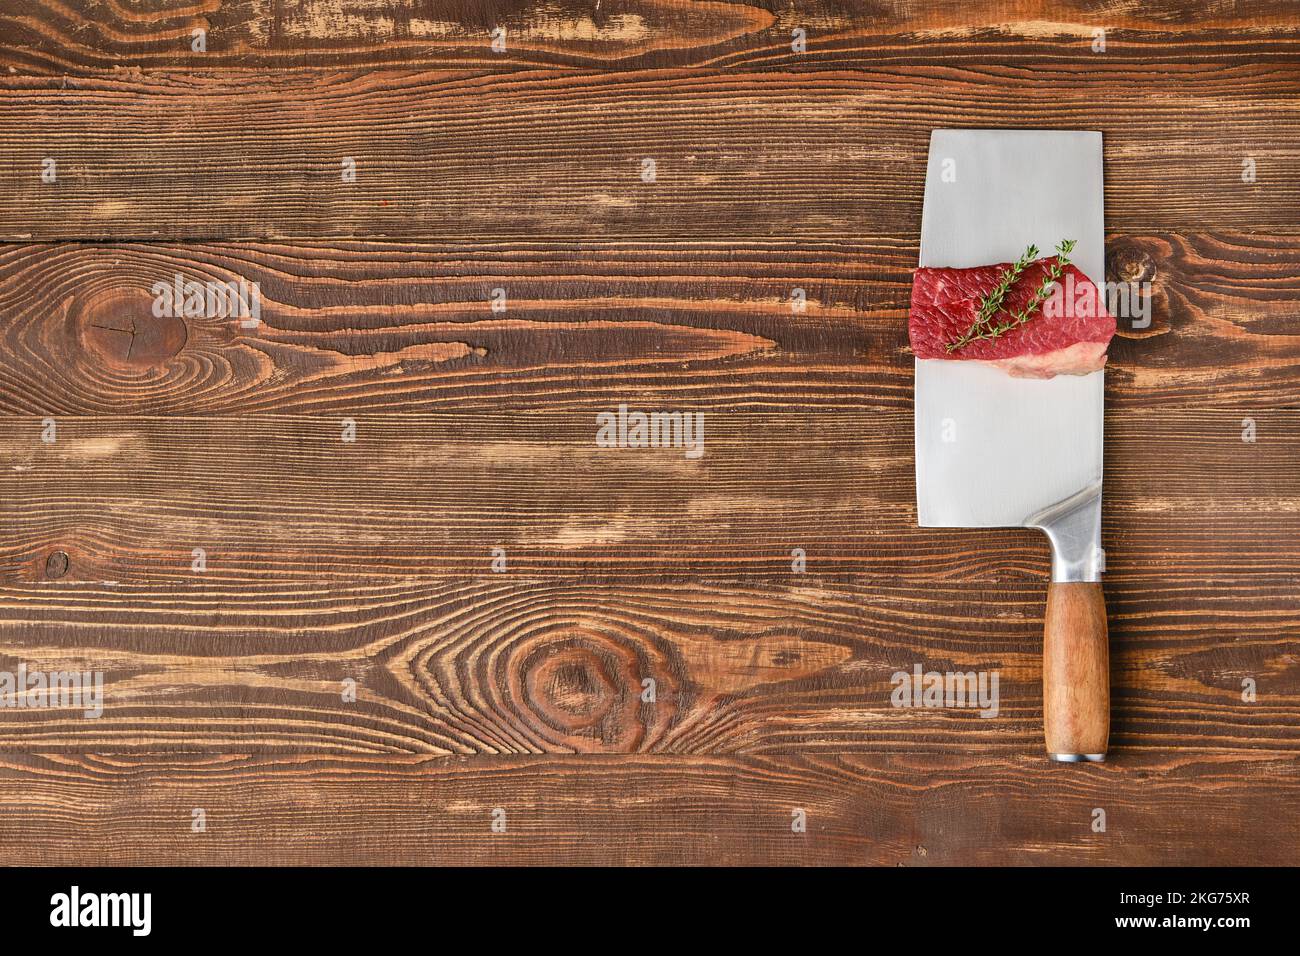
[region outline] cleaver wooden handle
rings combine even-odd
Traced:
[[[1046,749],[1052,759],[1060,761],[1098,761],[1104,759],[1109,737],[1109,675],[1107,619],[1102,587],[1099,582],[1054,583],[1049,584],[1045,624],[1043,681]]]

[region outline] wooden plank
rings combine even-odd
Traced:
[[[923,529],[916,527],[912,414],[849,409],[781,411],[700,402],[675,406],[706,416],[702,457],[692,460],[684,448],[598,448],[597,416],[617,404],[554,412],[523,409],[421,415],[74,418],[55,419],[53,435],[38,417],[0,421],[1,576],[3,580],[50,581],[53,552],[71,557],[57,575],[63,581],[194,582],[191,552],[207,552],[206,580],[354,580],[399,574],[430,578],[490,573],[494,547],[506,549],[509,572],[544,577],[756,576],[786,581],[794,547],[806,550],[814,574],[868,573],[885,579],[994,581],[1046,575],[1047,548],[1036,531]],[[1109,416],[1103,542],[1110,552],[1109,571],[1144,578],[1300,574],[1299,411],[1254,412],[1255,442],[1243,441],[1243,411],[1151,410]],[[355,422],[356,441],[345,442],[346,421]]]
[[[576,409],[629,398],[663,405],[706,398],[753,406],[911,411],[912,370],[905,326],[916,239],[848,238],[833,241],[649,242],[362,243],[37,244],[0,247],[0,300],[6,361],[0,365],[0,414],[44,416],[288,412],[355,415],[374,410],[495,409],[507,404]],[[1245,411],[1300,406],[1300,338],[1294,334],[1294,304],[1300,289],[1300,238],[1230,233],[1111,235],[1107,254],[1111,279],[1150,282],[1150,315],[1122,318],[1108,369],[1107,403],[1112,413],[1139,414],[1152,407],[1240,407]],[[261,325],[249,330],[223,312],[191,318],[154,317],[152,287],[178,274],[196,282],[256,283],[261,292]],[[505,312],[492,312],[493,290],[503,289]],[[806,298],[801,311],[791,304],[797,288]]]
[[[9,863],[449,863],[1295,864],[1300,857],[1300,474],[1300,357],[1294,331],[1300,257],[1300,23],[1280,0],[1148,6],[1018,0],[684,4],[670,0],[203,0],[39,0],[0,8],[0,243],[0,313],[0,667],[103,672],[105,713],[89,719],[76,707],[0,707],[0,844]],[[1036,532],[916,529],[912,499],[910,362],[904,325],[930,128],[1011,125],[1105,131],[1112,278],[1154,278],[1152,326],[1121,329],[1108,378],[1106,545],[1115,695],[1112,761],[1102,767],[1052,767],[1041,759],[1040,652],[1047,549]],[[151,316],[149,287],[176,272],[259,282],[268,307],[252,332],[223,315],[167,321]],[[594,414],[620,405],[707,413],[706,455],[596,448]],[[892,707],[892,674],[913,667],[999,673],[999,713]],[[509,811],[508,834],[490,833],[492,807]],[[809,53],[790,50],[793,28],[808,28]],[[794,808],[808,811],[808,834],[789,831]],[[507,27],[507,51],[487,48],[495,25]],[[357,442],[340,442],[340,419],[357,420]],[[192,27],[206,29],[207,52],[189,51]],[[494,288],[508,290],[506,313],[487,307]],[[208,832],[191,831],[193,808],[206,808]],[[808,573],[791,569],[792,548],[807,550]],[[488,570],[499,545],[509,570]]]
[[[232,754],[215,757],[0,757],[0,840],[12,865],[255,864],[634,864],[1115,865],[1295,865],[1300,857],[1300,806],[1296,760],[1169,752],[1084,768],[1055,766],[1038,759],[864,757],[712,758],[260,758]],[[807,832],[791,832],[793,810],[805,810]],[[491,832],[493,809],[505,811],[506,833]],[[205,810],[206,832],[192,832],[194,808]],[[1093,832],[1097,809],[1105,811],[1105,832]]]
[[[1240,66],[1242,40],[1249,40],[1256,57],[1265,56],[1295,39],[1295,19],[1284,0],[1262,0],[1209,7],[1194,0],[1165,0],[1157,8],[1027,0],[968,0],[957,6],[943,0],[918,0],[874,6],[818,0],[798,4],[695,2],[672,0],[483,0],[470,4],[437,0],[216,0],[202,4],[147,4],[107,0],[30,0],[0,14],[0,67],[64,73],[121,68],[207,69],[381,65],[514,70],[542,66],[596,69],[708,65],[793,67],[826,62],[957,62],[971,70],[986,56],[1004,70],[1028,69],[1023,60],[1035,55],[1060,69],[1062,60],[1099,61],[1092,49],[1094,28],[1107,29],[1106,60],[1138,56],[1148,64],[1173,60],[1180,65],[1218,59]],[[808,53],[795,53],[791,45],[796,27],[806,31]],[[492,50],[492,30],[504,28],[504,50]],[[194,29],[205,30],[202,52],[195,51]]]
[[[0,750],[471,754],[642,752],[686,754],[851,752],[1024,755],[1042,752],[1041,663],[1045,580],[995,585],[834,582],[804,575],[783,583],[556,583],[496,575],[473,580],[426,583],[395,581],[362,586],[261,584],[144,587],[110,584],[10,586],[0,590],[0,670],[102,672],[102,706],[66,698],[57,706],[0,706]],[[1188,748],[1300,752],[1300,603],[1296,578],[1136,581],[1119,574],[1107,580],[1112,652],[1113,748],[1123,758]],[[896,673],[913,673],[918,664],[924,672],[985,674],[985,705],[993,703],[992,672],[997,672],[996,708],[895,706]],[[1254,681],[1256,700],[1243,700],[1246,678]],[[344,700],[348,680],[356,682],[355,700]]]
[[[1152,74],[1123,110],[1114,108],[1114,94],[1069,81],[1045,86],[1037,76],[991,85],[950,77],[905,75],[890,83],[856,72],[756,73],[688,71],[582,76],[543,74],[467,77],[447,73],[377,71],[352,73],[114,75],[81,79],[8,75],[0,79],[0,138],[11,144],[2,170],[10,187],[0,194],[0,239],[156,239],[357,237],[446,239],[599,237],[840,239],[861,234],[917,237],[926,147],[933,127],[1097,128],[1106,134],[1107,223],[1118,232],[1295,229],[1300,183],[1290,173],[1300,162],[1300,99],[1288,93],[1179,74]],[[1242,182],[1245,161],[1255,160],[1256,181]],[[56,181],[44,182],[45,160],[55,160]],[[344,180],[346,160],[355,162],[356,182]],[[1294,80],[1300,68],[1277,66]]]

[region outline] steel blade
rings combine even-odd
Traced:
[[[1014,378],[981,362],[916,360],[915,436],[918,516],[920,525],[956,527],[1042,526],[1053,539],[1055,555],[1053,571],[1094,580],[1098,563],[1104,372],[1039,380]],[[922,225],[920,265],[932,267],[970,267],[1017,259],[1031,242],[1047,255],[1062,238],[1078,241],[1071,260],[1099,287],[1105,281],[1101,133],[1069,131],[935,130],[931,137]]]

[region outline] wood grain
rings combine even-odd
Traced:
[[[1104,758],[1107,753],[1111,713],[1111,697],[1107,611],[1101,582],[1096,581],[1053,581],[1049,584],[1045,617],[1042,684],[1046,752],[1057,760]]]
[[[1151,74],[1121,111],[1098,89],[1069,81],[1045,86],[1036,76],[989,85],[936,74],[889,83],[856,73],[678,71],[586,76],[514,74],[484,77],[408,71],[100,76],[78,79],[5,75],[0,80],[0,139],[8,143],[8,189],[0,193],[0,239],[421,238],[462,240],[613,237],[838,239],[859,234],[917,237],[927,142],[934,127],[1096,128],[1106,135],[1107,226],[1124,232],[1295,229],[1300,185],[1290,173],[1300,162],[1300,100],[1291,92],[1224,82],[1212,68],[1198,76]],[[53,184],[40,177],[46,158],[62,170]],[[356,182],[343,181],[342,162],[356,162]],[[1256,181],[1242,182],[1245,161],[1256,163]],[[643,180],[644,159],[656,161],[654,181]],[[1300,77],[1294,58],[1282,75]]]
[[[604,448],[596,446],[596,415],[608,405],[552,414],[519,409],[440,415],[372,414],[355,419],[356,441],[344,442],[345,420],[336,417],[70,418],[56,420],[56,442],[45,443],[43,419],[9,420],[0,431],[0,511],[6,532],[0,547],[0,578],[48,581],[47,562],[55,550],[71,556],[63,581],[193,582],[192,549],[207,552],[206,579],[352,580],[396,574],[430,577],[491,573],[493,548],[505,548],[511,573],[551,576],[755,575],[786,579],[794,547],[804,549],[815,573],[865,573],[914,581],[1046,578],[1047,548],[1040,534],[1027,530],[953,530],[917,528],[910,413],[779,411],[696,404],[706,423],[704,456],[692,461],[681,448]],[[1103,543],[1113,551],[1108,571],[1141,577],[1238,577],[1266,573],[1300,575],[1300,473],[1296,469],[1300,411],[1257,412],[1255,442],[1243,442],[1242,413],[1153,410],[1109,417]]]
[[[1296,864],[1300,839],[1300,336],[1300,25],[1290,4],[1015,0],[774,3],[583,0],[0,0],[0,668],[97,669],[107,681],[102,718],[67,708],[0,707],[0,848],[7,863],[451,863]],[[907,311],[929,130],[942,126],[1100,129],[1105,133],[1109,279],[1150,282],[1151,325],[1122,322],[1107,377],[1105,528],[1114,700],[1110,764],[1054,767],[1041,757],[1041,640],[1049,558],[1034,531],[941,531],[915,527]],[[594,414],[623,404],[706,413],[706,455],[596,448]],[[227,317],[154,318],[148,288],[174,274],[260,284],[264,321],[250,332]],[[1000,713],[892,707],[893,673],[919,664],[937,670],[999,670]],[[490,833],[493,807],[509,811],[508,833]],[[208,810],[208,832],[191,832],[193,807]],[[492,548],[506,548],[508,570],[491,572]],[[341,419],[356,420],[357,442],[341,442]],[[808,812],[808,833],[790,831],[795,808]],[[808,53],[791,50],[794,28],[807,29]]]
[[[1211,756],[1173,752],[1084,768],[1050,764],[1039,758],[858,756],[768,758],[596,757],[576,758],[331,758],[26,756],[0,756],[0,805],[27,807],[23,814],[0,813],[0,841],[14,864],[539,864],[652,864],[1029,865],[1293,865],[1300,824],[1296,760],[1266,756]],[[193,808],[206,810],[207,832],[191,832]],[[506,833],[491,833],[492,809],[506,812]],[[808,831],[792,833],[792,811],[805,810]],[[1091,829],[1098,807],[1106,812],[1106,832]]]
[[[0,749],[38,751],[218,751],[465,754],[643,752],[688,754],[854,752],[953,754],[984,752],[1042,757],[1044,581],[1003,582],[997,585],[836,582],[802,574],[771,584],[675,580],[647,583],[549,582],[496,575],[473,580],[420,583],[407,580],[359,585],[199,584],[158,587],[53,582],[0,589],[1,668],[103,672],[103,715],[87,719],[81,707],[0,708]],[[1300,614],[1295,577],[1228,581],[1133,581],[1120,574],[1107,581],[1113,648],[1113,743],[1117,759],[1182,749],[1300,752]],[[895,673],[998,671],[998,708],[987,718],[976,709],[895,706]],[[357,682],[356,701],[343,700],[346,680]],[[1245,678],[1253,679],[1258,699],[1243,698]],[[644,699],[645,679],[654,680],[654,702]]]
[[[360,65],[455,67],[501,71],[543,67],[578,69],[646,69],[691,65],[722,65],[734,67],[850,66],[936,63],[951,69],[1011,71],[1036,66],[1095,70],[1122,59],[1133,70],[1159,63],[1172,70],[1209,61],[1230,69],[1295,52],[1296,22],[1285,2],[1258,0],[1211,6],[1191,0],[1174,0],[1118,6],[1096,0],[967,0],[960,5],[938,0],[869,5],[820,0],[792,5],[765,0],[743,3],[666,0],[492,0],[211,0],[205,3],[147,4],[106,0],[30,0],[0,16],[0,65],[27,71],[70,73],[127,68],[203,70],[258,67],[327,68]],[[1092,53],[1094,28],[1108,30],[1105,57]],[[810,56],[792,50],[792,30],[805,29]],[[491,31],[505,28],[505,50],[491,50]],[[204,52],[193,51],[193,29],[206,31]]]
[[[255,412],[361,413],[372,410],[498,409],[503,403],[574,409],[631,398],[661,405],[710,399],[751,406],[911,411],[912,370],[905,323],[917,240],[846,236],[836,241],[664,242],[363,243],[41,244],[0,246],[0,336],[8,355],[0,367],[0,415],[244,414]],[[1293,316],[1300,285],[1300,238],[1233,233],[1112,235],[1107,244],[1111,280],[1149,283],[1149,316],[1121,319],[1107,374],[1107,407],[1124,415],[1171,407],[1300,408],[1300,339]],[[261,325],[251,331],[227,315],[182,319],[153,317],[151,286],[179,274],[197,282],[255,282],[261,290]],[[491,311],[493,289],[505,290],[506,312]],[[796,312],[793,290],[802,289],[807,303]]]

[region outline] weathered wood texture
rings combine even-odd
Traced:
[[[104,672],[104,715],[88,720],[81,707],[0,709],[0,749],[477,754],[548,752],[770,753],[837,752],[1038,755],[1042,749],[1042,644],[1046,582],[938,583],[827,582],[805,574],[766,584],[680,580],[633,584],[544,582],[494,574],[470,581],[373,583],[365,586],[258,584],[148,587],[107,584],[48,584],[0,589],[1,667]],[[1119,575],[1106,582],[1111,622],[1114,761],[1187,750],[1300,752],[1300,620],[1294,576],[1209,582],[1172,576],[1138,582]],[[1000,706],[992,717],[973,709],[895,707],[892,676],[916,666],[940,672],[999,671]],[[1243,701],[1243,679],[1256,682],[1257,699]],[[641,699],[647,677],[655,682],[654,703]],[[358,684],[354,703],[342,699],[349,678]]]
[[[1079,771],[1033,758],[851,756],[774,758],[438,758],[54,757],[0,756],[0,805],[28,809],[0,814],[0,840],[11,863],[352,864],[544,863],[863,864],[916,866],[966,864],[1283,865],[1293,863],[1300,824],[1299,766],[1293,758],[1215,757],[1170,753]],[[193,808],[206,810],[207,832],[191,832]],[[792,811],[806,811],[807,833],[791,832]],[[507,832],[491,833],[492,810],[506,813]],[[1091,831],[1096,808],[1106,810],[1106,833]]]
[[[559,576],[751,575],[786,580],[794,547],[803,549],[816,573],[866,573],[915,583],[958,579],[988,582],[1046,574],[1048,547],[1039,533],[1027,530],[954,530],[917,528],[910,414],[848,410],[776,412],[706,405],[704,457],[691,461],[681,448],[597,448],[595,410],[548,414],[513,409],[457,415],[369,415],[356,420],[356,442],[343,442],[343,420],[332,417],[86,418],[55,419],[57,442],[45,444],[42,419],[6,420],[0,440],[0,509],[6,534],[0,545],[0,579],[47,581],[50,552],[66,552],[71,562],[58,579],[128,583],[276,577],[288,581],[490,574],[493,548],[506,549],[508,574]],[[1111,578],[1206,578],[1230,583],[1259,573],[1300,575],[1300,411],[1257,412],[1254,443],[1244,442],[1241,412],[1150,411],[1109,416],[1103,539]],[[204,576],[190,570],[195,547],[208,555]]]
[[[912,373],[905,321],[917,240],[846,236],[834,241],[595,242],[242,244],[43,244],[0,246],[0,345],[0,415],[183,414],[290,412],[338,415],[376,411],[497,410],[504,404],[584,413],[620,401],[726,404],[826,411],[910,410]],[[1111,236],[1107,248],[1111,279],[1149,281],[1150,324],[1122,318],[1107,372],[1107,408],[1128,418],[1178,406],[1260,410],[1300,407],[1300,238],[1229,232]],[[229,317],[154,318],[151,286],[179,274],[198,282],[256,282],[261,290],[261,325],[250,331]],[[506,294],[504,314],[490,309],[495,288]],[[796,288],[807,298],[801,312],[791,304]]]
[[[487,77],[390,71],[291,74],[64,77],[0,76],[0,137],[7,145],[0,208],[0,239],[373,237],[438,239],[616,237],[834,239],[865,235],[917,237],[928,135],[936,126],[1098,129],[1106,135],[1107,224],[1120,231],[1298,228],[1300,150],[1300,59],[1268,68],[1292,83],[1287,92],[1226,78],[1209,66],[1191,74],[1154,73],[1130,96],[1131,81],[1043,83],[1037,75],[992,84],[939,74],[897,79],[854,71],[826,73],[681,71],[573,76],[529,73]],[[56,182],[41,179],[46,159],[55,160]],[[1242,182],[1245,161],[1255,161],[1255,182]],[[344,181],[344,161],[355,162],[356,182]],[[1122,109],[1106,95],[1117,88],[1126,91]],[[647,158],[655,161],[653,181],[647,182]]]
[[[89,720],[74,708],[0,707],[0,847],[7,862],[55,863],[1293,863],[1300,860],[1300,25],[1289,3],[1104,2],[686,3],[669,0],[203,0],[0,1],[0,251],[0,666],[103,671],[104,716]],[[1111,764],[1053,768],[1041,758],[1041,646],[1048,554],[1032,531],[939,531],[915,527],[907,311],[929,131],[936,126],[1087,128],[1105,132],[1109,276],[1152,281],[1150,327],[1123,320],[1108,372],[1105,530],[1114,701]],[[595,414],[620,405],[706,412],[705,456],[596,448]],[[149,289],[174,274],[260,284],[261,326],[244,330],[230,317],[155,319]],[[919,663],[929,670],[999,670],[1000,712],[893,708],[891,675]],[[491,808],[509,811],[509,833],[490,833]],[[808,834],[789,832],[793,809],[808,810]],[[208,810],[208,833],[190,832],[192,808]],[[1091,832],[1093,807],[1108,810],[1108,832]],[[491,573],[492,548],[506,548],[508,571]],[[791,50],[793,29],[807,29],[808,53]],[[506,52],[489,48],[493,27],[506,27]]]
[[[648,69],[687,65],[750,68],[846,68],[868,63],[941,65],[950,70],[999,75],[1050,60],[1059,69],[1095,68],[1094,29],[1107,30],[1107,57],[1144,78],[1153,67],[1173,71],[1208,62],[1233,71],[1295,54],[1296,17],[1286,0],[1250,0],[1208,5],[1198,0],[1175,0],[1119,5],[1103,0],[913,0],[905,3],[876,3],[689,0],[212,0],[198,5],[184,0],[26,0],[0,11],[0,67],[60,73],[118,69],[333,68],[363,64],[505,71],[542,67],[578,69]],[[805,30],[808,54],[793,50],[795,29]],[[493,29],[504,29],[504,49],[492,49]],[[204,30],[202,52],[196,49],[194,30]]]

